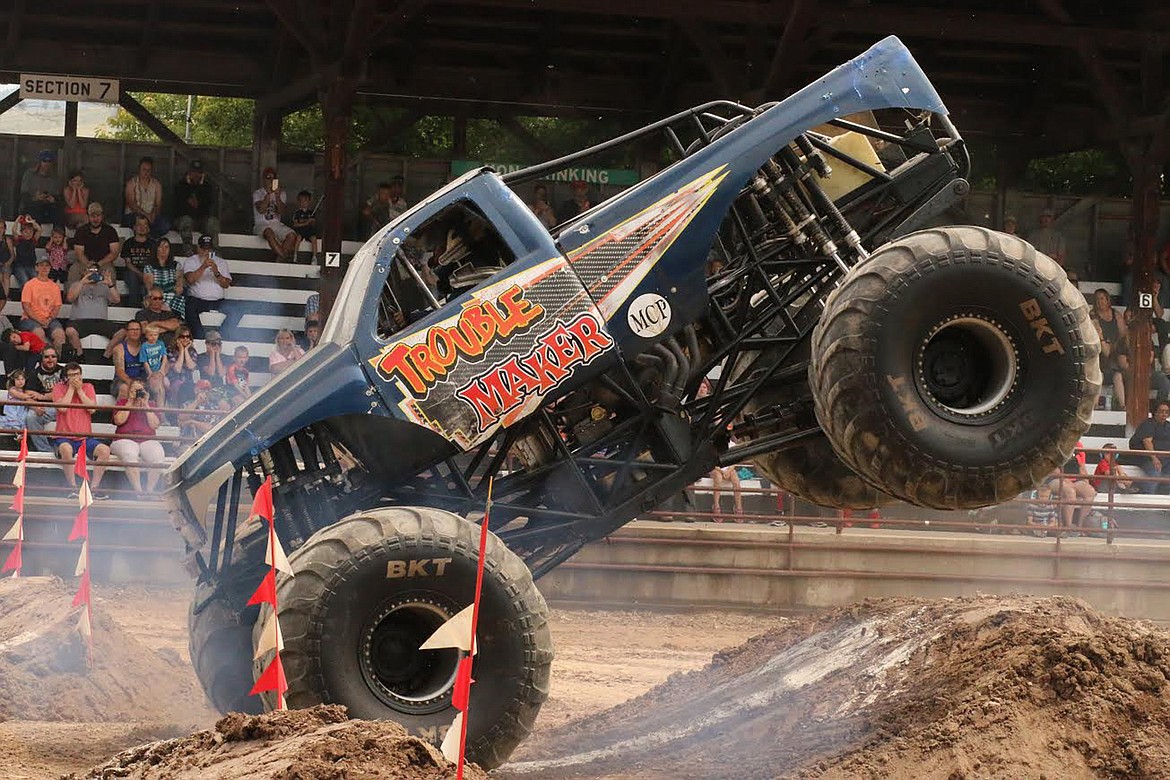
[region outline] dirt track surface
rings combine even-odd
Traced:
[[[930,602],[895,600],[873,602],[798,621],[717,656],[706,669],[674,678],[643,696],[611,710],[538,735],[521,747],[503,777],[577,778],[878,778],[1170,778],[1170,633],[1147,625],[1104,617],[1075,599],[986,598]]]

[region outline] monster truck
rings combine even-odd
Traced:
[[[470,757],[488,767],[500,764],[527,733],[547,693],[552,654],[545,602],[533,583],[582,548],[673,496],[716,466],[749,462],[782,487],[820,504],[862,508],[890,498],[945,509],[981,506],[1012,498],[1065,461],[1087,424],[1099,387],[1098,344],[1085,301],[1058,266],[1019,238],[976,227],[931,227],[968,189],[966,147],[932,85],[899,40],[890,37],[785,100],[756,107],[715,100],[584,151],[506,175],[482,167],[453,181],[386,226],[352,258],[320,345],[233,411],[174,463],[168,474],[167,500],[198,580],[190,616],[192,661],[208,697],[220,710],[252,710],[254,612],[244,605],[261,576],[265,532],[240,512],[265,477],[274,480],[275,526],[295,573],[278,585],[290,707],[341,702],[358,718],[391,718],[437,742],[450,722],[456,650],[418,650],[424,639],[470,601],[478,548],[474,528],[495,480],[468,738]],[[676,160],[657,174],[549,231],[511,189],[652,136],[664,138]]]

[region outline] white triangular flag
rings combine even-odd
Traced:
[[[293,572],[279,540],[274,533],[270,532],[269,537],[269,542],[266,554],[265,563],[275,568],[275,569],[291,576]]]
[[[77,625],[78,630],[81,636],[88,638],[92,636],[92,630],[88,608],[82,608]]]
[[[273,650],[280,651],[284,649],[283,637],[275,611],[268,610],[269,614],[262,628],[253,659],[259,659],[267,652]]]
[[[463,712],[458,712],[442,741],[440,748],[441,753],[450,761],[453,763],[457,762],[459,758],[459,748],[460,736],[462,728]]]
[[[79,508],[83,509],[93,504],[93,499],[88,480],[83,480],[79,489],[79,493],[78,497],[79,503]]]
[[[75,570],[74,576],[81,576],[86,570],[88,563],[88,539],[84,539],[81,550]]]
[[[431,650],[447,648],[458,648],[466,652],[471,652],[471,639],[474,604],[471,604],[445,622],[420,646],[419,650]]]
[[[19,515],[7,533],[0,540],[6,541],[23,539],[22,535],[23,515]]]
[[[13,479],[13,485],[18,488],[19,488],[25,485],[25,472],[26,464],[23,462],[19,462],[17,466]]]

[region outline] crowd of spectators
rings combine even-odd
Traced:
[[[23,178],[21,212],[10,234],[8,221],[0,220],[0,284],[9,299],[19,285],[20,316],[0,321],[0,354],[6,374],[7,399],[0,409],[0,424],[9,447],[15,430],[28,429],[30,449],[60,457],[67,486],[76,487],[70,464],[82,445],[94,464],[94,498],[105,498],[101,485],[105,468],[116,459],[135,493],[154,492],[169,445],[155,438],[161,425],[177,426],[183,436],[199,436],[255,388],[248,348],[240,345],[226,358],[220,331],[205,327],[201,315],[219,308],[233,280],[228,262],[214,249],[220,226],[214,215],[215,195],[199,160],[192,161],[167,198],[149,157],[142,158],[124,186],[122,223],[132,232],[124,241],[107,219],[102,203],[93,200],[82,171],[72,171],[63,184],[54,173],[55,154],[44,150]],[[277,259],[294,259],[301,238],[310,241],[316,259],[316,213],[310,192],[299,192],[291,226],[284,224],[286,198],[270,168],[253,197],[255,233],[266,238]],[[319,340],[321,323],[315,295],[301,344],[289,329],[277,333],[268,363],[271,376],[285,371]],[[104,409],[92,382],[83,377],[87,366],[105,362],[114,369],[109,391],[115,409]],[[83,349],[84,340],[95,335],[106,339],[104,351]],[[94,417],[113,426],[114,434],[94,435]],[[138,309],[131,319],[116,316],[113,307]],[[173,227],[180,235],[176,244],[164,235]],[[60,314],[65,303],[72,308],[68,320]],[[37,403],[70,404],[65,409]],[[402,203],[400,190],[391,202]]]

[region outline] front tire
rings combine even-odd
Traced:
[[[458,655],[456,650],[418,651],[418,646],[446,620],[469,604],[474,596],[478,550],[478,527],[452,514],[435,509],[395,507],[361,512],[317,532],[288,559],[295,573],[278,584],[279,619],[285,643],[282,659],[289,686],[286,696],[289,708],[303,708],[325,703],[344,704],[353,718],[397,720],[415,735],[439,744],[456,713],[450,703]],[[478,633],[479,653],[475,660],[467,740],[469,759],[487,768],[499,766],[529,733],[548,691],[552,650],[547,607],[526,565],[493,534],[488,535]]]
[[[1016,237],[976,227],[952,227],[915,232],[884,246],[848,274],[830,297],[814,331],[810,378],[819,421],[840,457],[869,483],[907,502],[940,509],[960,509],[1003,502],[1029,488],[1066,461],[1088,424],[1100,388],[1099,343],[1085,299],[1055,262]]]

